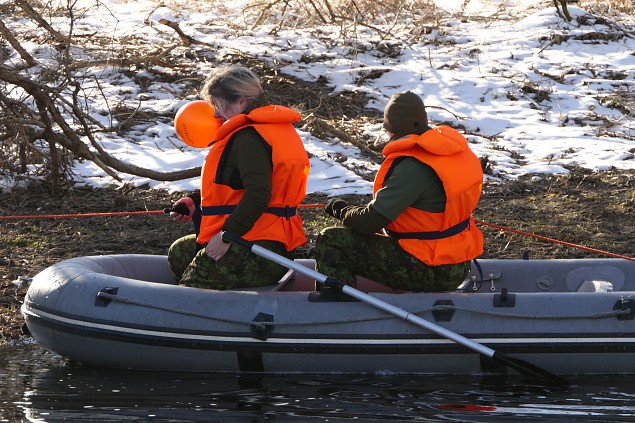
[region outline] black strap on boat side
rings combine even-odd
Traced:
[[[262,341],[266,341],[275,328],[271,325],[259,325],[258,322],[273,322],[274,320],[273,315],[265,313],[259,312],[253,320],[254,324],[251,325],[251,336],[257,339]]]
[[[443,231],[417,232],[397,232],[385,229],[387,233],[392,236],[399,239],[409,239],[432,240],[447,238],[458,234],[469,228],[470,222],[469,216],[466,220]]]
[[[223,215],[230,214],[234,211],[237,206],[233,205],[227,205],[223,206],[201,206],[201,215],[206,216]],[[286,207],[267,207],[264,212],[268,213],[273,214],[279,217],[283,217],[287,219],[297,214],[297,207],[284,206]]]
[[[475,265],[480,276],[480,282],[483,282],[484,279],[483,274],[482,268],[480,264],[477,260],[478,259],[474,258],[473,261]]]
[[[262,353],[258,351],[246,351],[237,351],[237,357],[238,365],[241,372],[256,372],[260,373],[265,371],[264,366],[263,360]]]

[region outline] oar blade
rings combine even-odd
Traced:
[[[524,375],[533,378],[537,378],[547,382],[552,385],[559,386],[569,386],[570,382],[564,378],[557,375],[523,360],[517,358],[511,357],[497,351],[491,358],[497,360]]]

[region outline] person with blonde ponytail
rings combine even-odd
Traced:
[[[294,126],[301,118],[299,113],[287,107],[269,104],[257,76],[250,70],[241,66],[224,66],[216,69],[205,81],[200,94],[210,111],[209,119],[217,122],[207,125],[187,121],[187,114],[179,112],[175,121],[178,133],[180,128],[189,135],[180,137],[191,146],[211,148],[202,167],[200,191],[178,201],[174,204],[171,215],[176,222],[194,222],[196,233],[175,241],[169,249],[168,257],[172,272],[182,285],[214,289],[226,289],[267,285],[275,282],[287,271],[283,267],[222,240],[221,231],[229,231],[279,254],[290,257],[293,250],[307,241],[297,207],[306,196],[306,183],[309,171],[309,159],[301,139]],[[186,132],[188,128],[207,128],[210,133],[194,134]]]

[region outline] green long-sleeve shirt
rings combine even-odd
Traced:
[[[235,189],[244,189],[244,194],[236,208],[225,222],[223,229],[241,236],[250,230],[267,207],[272,196],[272,177],[273,169],[271,148],[257,132],[254,128],[249,127],[241,130],[233,135],[230,149],[223,164],[219,182],[227,185]]]
[[[412,157],[405,157],[396,164],[390,176],[382,188],[378,190],[373,200],[367,206],[346,206],[342,212],[342,221],[344,225],[351,228],[357,232],[368,234],[376,233],[398,217],[406,208],[411,207],[434,213],[439,213],[445,211],[446,197],[442,182],[434,170],[429,166]]]

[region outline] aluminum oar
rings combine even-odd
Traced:
[[[532,377],[536,377],[557,385],[566,385],[570,383],[565,379],[546,370],[520,359],[509,357],[486,346],[476,342],[400,308],[349,286],[334,278],[326,276],[297,262],[277,254],[254,243],[246,240],[232,233],[226,231],[221,233],[222,239],[239,245],[246,248],[256,254],[288,268],[303,274],[328,287],[332,288],[337,292],[341,292],[365,303],[389,313],[397,317],[457,343],[491,359],[499,361],[523,374]]]

